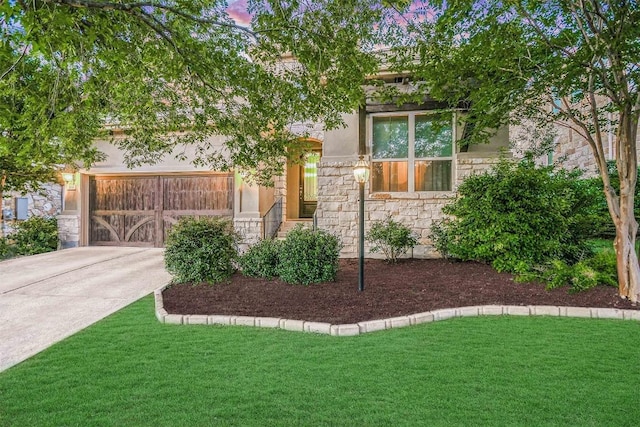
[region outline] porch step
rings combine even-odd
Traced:
[[[293,229],[296,225],[301,224],[305,228],[311,229],[313,226],[313,222],[310,218],[309,220],[288,220],[283,222],[280,227],[276,236],[276,238],[280,239],[284,239],[289,231]]]

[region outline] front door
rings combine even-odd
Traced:
[[[318,187],[317,172],[317,168],[320,157],[320,152],[313,152],[306,155],[304,164],[300,166],[300,171],[299,194],[300,199],[299,204],[299,218],[312,218],[317,206]]]

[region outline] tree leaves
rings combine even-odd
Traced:
[[[165,0],[151,4],[81,0],[49,0],[40,2],[8,2],[0,10],[7,51],[14,60],[22,51],[32,64],[41,64],[51,73],[65,75],[66,86],[50,86],[49,94],[64,92],[64,104],[57,114],[75,112],[81,103],[85,119],[92,125],[82,132],[83,136],[98,135],[99,123],[122,130],[125,136],[111,141],[124,149],[130,166],[159,161],[166,155],[181,155],[183,146],[192,145],[199,154],[194,162],[219,170],[239,167],[263,180],[283,171],[284,159],[300,152],[305,126],[291,127],[294,123],[324,122],[327,128],[342,125],[341,113],[351,111],[361,103],[363,76],[376,69],[376,62],[359,48],[369,43],[369,23],[378,10],[370,10],[368,1],[322,1],[308,7],[295,2],[255,2],[251,6],[255,16],[252,29],[238,26],[225,12],[226,3],[216,0],[185,1]],[[38,103],[29,103],[26,110],[16,113],[47,120]],[[27,127],[21,132],[33,142],[43,138],[42,131]],[[19,75],[7,59],[0,69],[2,73]],[[222,150],[212,142],[215,135],[225,136],[225,145]],[[301,60],[297,64],[282,55],[288,53]],[[30,71],[34,79],[40,79],[38,67]],[[71,126],[56,129],[73,133]],[[352,16],[355,10],[367,18]],[[28,93],[19,95],[28,100]]]

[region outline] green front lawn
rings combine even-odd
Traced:
[[[148,297],[0,375],[0,426],[108,426],[311,425],[522,425],[541,426],[636,425],[640,419],[639,395],[640,322],[626,321],[531,317],[498,317],[464,318],[346,338],[255,328],[163,325],[153,318],[153,299]]]

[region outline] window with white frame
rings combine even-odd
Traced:
[[[371,176],[372,192],[407,192],[430,191],[452,191],[452,184],[454,143],[453,112],[410,112],[412,113],[371,115],[370,130],[372,149]]]

